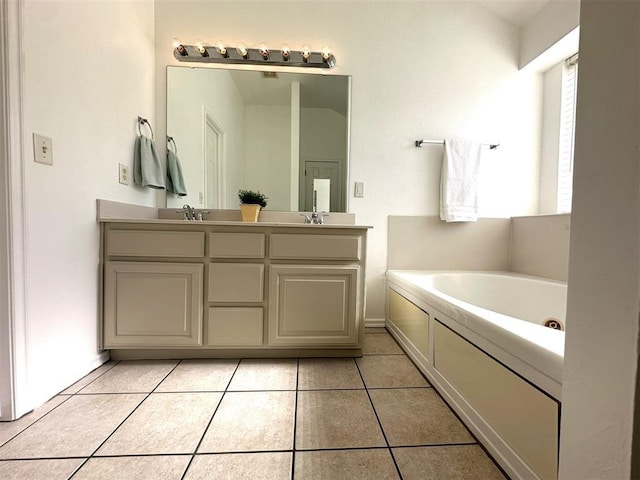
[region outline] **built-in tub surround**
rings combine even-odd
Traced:
[[[102,303],[102,347],[111,350],[113,358],[159,358],[295,356],[361,356],[364,327],[365,292],[364,288],[367,227],[352,225],[310,225],[302,223],[272,222],[248,223],[216,220],[188,221],[177,219],[110,219],[101,221],[103,286]]]
[[[557,478],[558,433],[563,366],[564,332],[542,326],[545,320],[552,317],[563,324],[566,307],[566,283],[507,272],[451,272],[389,270],[387,274],[387,327],[424,373],[508,473],[515,478]]]

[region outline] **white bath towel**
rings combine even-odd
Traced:
[[[442,168],[440,191],[440,219],[447,222],[476,222],[478,217],[478,184],[481,149],[481,142],[469,140],[458,140],[446,139],[445,144],[445,153]]]

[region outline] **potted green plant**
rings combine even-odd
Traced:
[[[267,197],[258,191],[257,192],[250,190],[239,190],[238,195],[240,202],[240,206],[243,222],[257,222],[260,210],[262,208],[267,206]]]

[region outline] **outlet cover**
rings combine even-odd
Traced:
[[[119,183],[124,185],[128,185],[129,183],[129,167],[126,165],[120,163],[119,166]]]
[[[39,134],[33,133],[33,138],[34,160],[35,162],[48,165],[53,165],[52,139]]]

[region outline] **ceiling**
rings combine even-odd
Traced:
[[[535,14],[539,12],[541,8],[545,6],[551,0],[474,0],[505,20],[519,27],[523,27]]]

